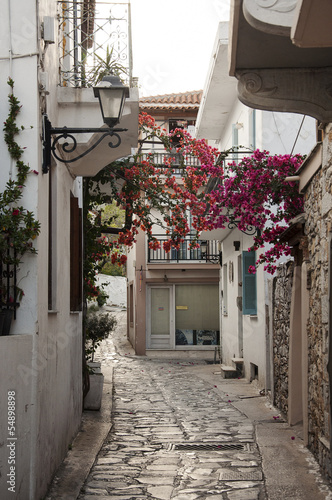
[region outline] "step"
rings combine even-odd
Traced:
[[[243,358],[238,358],[234,357],[233,359],[232,357],[232,363],[234,367],[237,371],[237,373],[239,377],[243,377],[244,375],[244,362]]]
[[[226,379],[237,378],[239,377],[237,370],[233,366],[229,366],[221,364],[221,374],[222,378]]]
[[[242,358],[238,358],[234,357],[233,359],[232,357],[232,363],[236,364],[234,365],[241,364],[243,365],[244,361],[244,359]]]

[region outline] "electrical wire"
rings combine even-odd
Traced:
[[[279,131],[278,125],[276,119],[275,114],[276,113],[272,112],[273,119],[275,124],[276,130],[279,137],[280,141],[282,144],[284,148],[285,153],[287,153],[287,149],[284,143],[283,142],[282,137]]]
[[[306,116],[307,115],[303,115],[303,116],[298,132],[292,149],[290,155],[292,155],[297,141],[301,130],[304,122],[304,120]]]

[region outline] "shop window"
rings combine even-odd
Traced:
[[[175,328],[176,338],[175,340],[176,346],[195,345],[219,345],[219,289],[218,285],[177,285],[175,288]]]

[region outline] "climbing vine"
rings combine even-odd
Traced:
[[[40,231],[40,224],[32,212],[24,208],[22,204],[23,192],[27,178],[30,173],[38,174],[37,170],[31,170],[29,166],[24,162],[23,157],[25,148],[19,145],[16,139],[21,130],[25,130],[23,126],[19,128],[17,124],[17,119],[22,107],[19,100],[14,94],[14,80],[8,79],[8,84],[10,88],[10,93],[8,97],[9,107],[9,113],[3,127],[4,139],[7,146],[10,157],[15,162],[16,172],[15,177],[8,180],[3,191],[0,194],[0,250],[1,260],[3,265],[19,265],[25,253],[36,253],[36,249],[33,245],[33,241],[38,235]],[[23,290],[17,285],[13,285],[13,289],[10,292],[11,299],[20,300],[24,294]],[[3,302],[4,297],[8,296],[8,290],[5,289],[5,285],[1,285],[1,297]]]

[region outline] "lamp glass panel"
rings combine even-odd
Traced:
[[[124,103],[124,89],[99,89],[99,97],[102,109],[103,117],[106,123],[109,121],[115,124],[120,120],[123,107]]]

